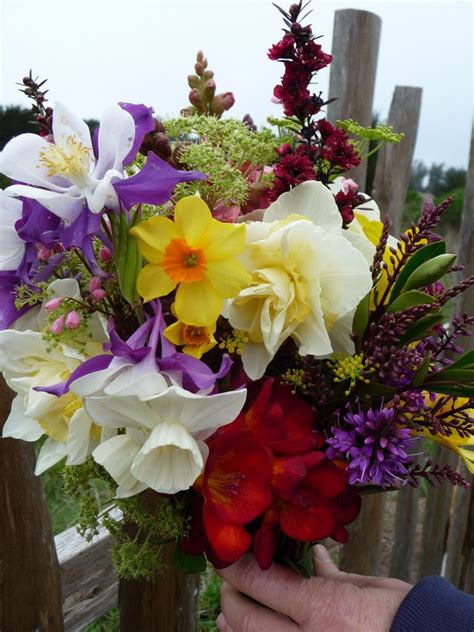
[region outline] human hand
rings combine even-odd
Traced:
[[[221,589],[221,605],[222,611],[217,620],[217,628],[223,632],[366,632],[388,632],[398,608],[412,586],[400,580],[363,576],[341,572],[333,563],[324,547],[318,544],[315,548],[315,563],[316,577],[305,580],[286,568],[275,564],[267,571],[261,571],[252,557],[246,556],[230,567],[216,571],[225,581]]]

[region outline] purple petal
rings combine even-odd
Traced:
[[[156,205],[164,204],[171,196],[176,185],[183,182],[197,180],[204,180],[208,177],[199,171],[181,171],[174,168],[151,151],[148,155],[146,164],[140,172],[133,176],[124,180],[119,180],[113,183],[116,192],[123,204],[129,209],[139,203],[146,203]]]
[[[15,227],[20,238],[27,242],[40,243],[49,248],[58,240],[59,228],[62,220],[45,208],[35,200],[23,198],[22,218],[16,223]]]
[[[33,391],[44,392],[60,397],[68,392],[72,382],[81,377],[88,374],[106,369],[114,357],[111,355],[98,355],[82,363],[76,370],[72,372],[67,381],[53,385],[42,387],[34,387]]]
[[[61,232],[61,244],[67,249],[75,247],[81,250],[91,267],[93,273],[98,276],[103,276],[105,274],[97,264],[93,246],[93,238],[96,236],[103,237],[101,226],[102,213],[97,214],[92,213],[86,206],[73,223]]]
[[[145,135],[155,129],[155,122],[153,116],[154,111],[153,108],[149,108],[143,104],[135,104],[120,102],[119,104],[121,108],[128,112],[133,118],[135,123],[135,138],[131,150],[124,159],[123,164],[126,165],[133,161],[143,141]]]
[[[25,306],[18,311],[15,306],[15,298],[16,300],[15,289],[23,280],[13,272],[0,272],[0,302],[1,306],[0,313],[0,331],[9,328],[17,319],[31,308],[30,306]]]

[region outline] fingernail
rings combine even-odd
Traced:
[[[220,613],[216,621],[216,627],[222,632],[226,629],[225,628],[226,624],[225,619],[222,613]]]

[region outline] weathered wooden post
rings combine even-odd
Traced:
[[[372,110],[381,27],[382,23],[380,17],[370,12],[351,9],[343,9],[335,12],[332,49],[334,58],[331,65],[329,91],[329,97],[338,99],[328,105],[327,117],[333,124],[342,119],[352,118],[363,126],[370,127],[372,120]],[[363,161],[360,166],[351,171],[351,177],[355,179],[363,191],[365,186],[367,167],[367,162]]]
[[[371,12],[349,9],[335,11],[332,49],[334,58],[331,65],[329,91],[329,98],[337,98],[328,106],[327,117],[334,125],[338,120],[350,118],[365,126],[371,126],[373,100],[381,27],[381,18]],[[343,547],[341,558],[341,567],[345,570],[363,573],[377,572],[378,563],[380,559],[382,522],[384,506],[384,497],[376,495],[363,498],[362,512],[351,531],[351,542]],[[359,184],[363,191],[365,186],[367,166],[364,160],[360,166],[351,171],[351,175]],[[367,547],[368,540],[372,546]]]
[[[33,444],[11,439],[0,439],[0,631],[5,632],[62,632],[63,622],[60,574],[48,511],[40,479],[34,476],[35,452]],[[12,399],[12,394],[0,375],[0,429],[8,416]]]
[[[416,142],[422,98],[422,88],[418,87],[396,86],[393,96],[387,123],[392,126],[396,132],[403,132],[406,136],[400,144],[385,144],[378,154],[373,193],[381,211],[390,217],[392,224],[392,235],[399,235],[401,228],[401,221],[410,179],[411,166]],[[393,172],[396,166],[396,173]]]
[[[392,224],[391,233],[396,236],[401,232],[401,221],[410,179],[410,174],[418,128],[421,105],[422,88],[416,87],[396,86],[393,95],[387,123],[393,127],[396,132],[403,132],[405,137],[400,144],[387,144],[378,152],[373,194],[383,214],[390,217]],[[390,566],[390,575],[405,580],[409,580],[409,566],[417,518],[417,511],[419,494],[417,489],[406,486],[398,492],[395,522],[395,534]]]
[[[456,488],[455,493],[455,500],[448,535],[446,570],[445,574],[447,578],[464,590],[474,590],[474,494],[472,489]],[[465,275],[474,275],[474,126],[473,124],[471,138],[469,162],[460,232],[459,262],[465,266]],[[457,312],[474,314],[474,294],[472,289],[461,296],[457,308]],[[466,350],[472,347],[472,336],[470,340],[466,338],[460,340],[460,345]]]
[[[169,545],[165,552],[163,561],[169,569],[164,574],[151,581],[140,581],[122,580],[119,587],[120,627],[121,632],[187,632],[195,632],[197,625],[197,599],[199,591],[199,575],[183,575],[173,568],[173,558],[174,546]]]

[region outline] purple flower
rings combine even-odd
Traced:
[[[334,429],[332,438],[327,441],[330,447],[327,451],[328,457],[332,459],[342,458],[348,462],[349,483],[354,484],[358,483],[378,485],[382,487],[391,486],[398,486],[399,482],[407,473],[406,465],[413,460],[407,452],[414,440],[411,436],[409,429],[400,427],[397,422],[398,414],[395,408],[383,407],[375,410],[370,409],[366,411],[361,410],[357,413],[347,412],[344,417],[344,421],[348,429]]]

